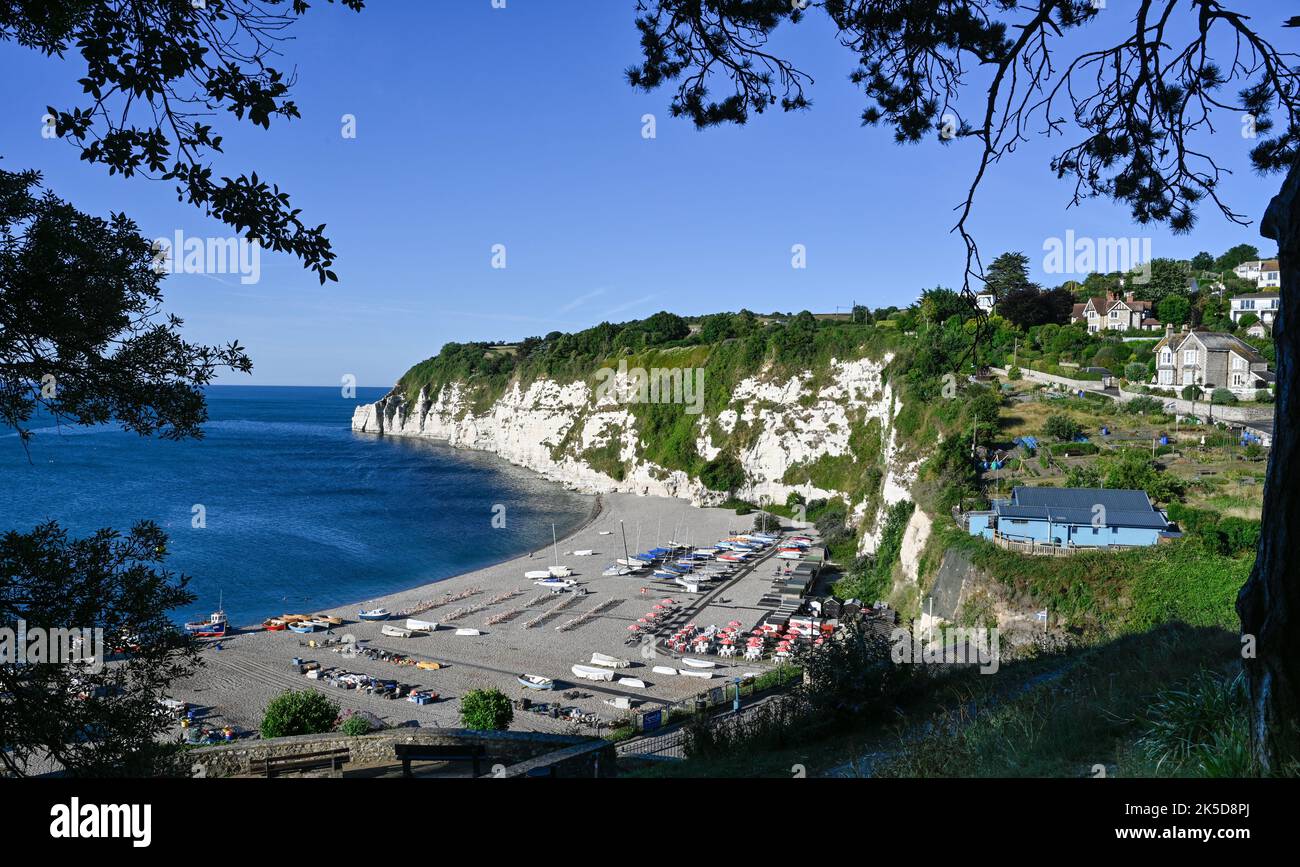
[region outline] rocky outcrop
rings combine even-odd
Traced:
[[[727,495],[709,489],[697,478],[646,460],[637,416],[618,388],[599,390],[580,380],[566,383],[543,379],[527,383],[514,382],[489,406],[477,408],[461,384],[451,383],[434,396],[421,392],[412,404],[396,389],[378,402],[356,408],[352,430],[385,435],[434,438],[454,446],[490,452],[574,489],[590,492],[619,492],[684,498],[701,505],[717,505]],[[779,379],[761,373],[737,383],[725,408],[714,415],[700,413],[694,425],[696,450],[708,461],[726,450],[737,455],[748,481],[734,494],[749,501],[784,503],[792,491],[807,499],[846,497],[846,491],[790,478],[825,458],[852,457],[850,435],[873,419],[878,421],[882,490],[853,504],[856,518],[873,538],[878,509],[906,497],[918,464],[904,462],[892,421],[902,406],[882,374],[892,355],[876,360],[832,361],[827,369]]]

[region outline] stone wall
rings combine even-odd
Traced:
[[[1211,417],[1211,408],[1207,399],[1193,402],[1160,394],[1145,394],[1118,386],[1118,400],[1125,402],[1141,397],[1150,397],[1159,400],[1168,408],[1180,415],[1191,415],[1207,419]],[[1274,414],[1271,406],[1230,406],[1218,404],[1212,407],[1213,421],[1239,423],[1272,420]],[[1059,385],[1076,390],[1103,392],[1102,383],[1098,381],[1077,380],[1032,370],[1028,368],[1021,368],[1023,378],[1029,381],[1047,384]],[[1006,377],[1007,370],[999,368],[989,368],[996,373]]]
[[[602,739],[523,732],[483,732],[455,729],[394,729],[363,736],[348,736],[337,733],[298,736],[266,740],[256,739],[195,749],[186,755],[194,775],[204,777],[229,777],[249,774],[250,762],[270,757],[283,758],[346,747],[351,751],[351,765],[369,765],[396,762],[393,744],[451,745],[483,745],[487,752],[483,773],[495,776],[524,776],[531,772],[547,771],[557,777],[614,776],[616,755],[613,744]]]
[[[1273,420],[1273,407],[1247,407],[1216,404],[1212,408],[1207,400],[1193,402],[1160,394],[1144,394],[1126,390],[1120,387],[1120,399],[1126,401],[1141,397],[1151,397],[1161,401],[1168,408],[1171,404],[1175,412],[1181,415],[1193,415],[1203,419],[1212,419],[1217,422],[1231,422],[1236,423]]]

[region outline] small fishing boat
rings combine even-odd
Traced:
[[[712,672],[686,669],[680,669],[679,672],[681,675],[705,679],[711,679],[713,675]]]
[[[284,620],[277,618],[269,618],[263,622],[262,626],[267,631],[284,631],[288,628],[288,624]]]
[[[631,574],[633,570],[626,566],[611,565],[602,570],[602,576],[609,577],[614,577],[625,576]]]
[[[533,570],[524,572],[524,577],[528,579],[547,579],[551,577],[551,574],[549,570]]]
[[[338,626],[343,625],[344,621],[342,618],[323,614],[316,614],[310,618],[320,623],[324,623],[330,626]]]
[[[652,671],[657,674],[671,676],[677,675],[679,673],[677,669],[672,667],[659,665],[652,668]]]
[[[537,585],[550,588],[568,588],[576,585],[576,581],[560,578],[547,578],[533,582]]]
[[[599,531],[599,533],[598,534],[603,536],[612,535],[612,531]]]
[[[358,618],[364,621],[380,621],[387,620],[391,613],[385,608],[381,607],[359,611]]]
[[[604,700],[605,703],[619,709],[629,709],[632,707],[632,703],[631,699],[625,696],[619,696],[614,698]]]
[[[631,661],[608,655],[594,652],[591,657],[590,664],[596,666],[621,669],[631,667]]]
[[[478,636],[483,634],[479,629],[474,628],[462,627],[455,630],[455,635],[462,636]]]
[[[412,618],[408,618],[405,625],[407,629],[413,632],[433,632],[437,630],[438,626],[436,622],[420,620]]]
[[[438,670],[442,667],[440,663],[432,661],[420,661],[416,663],[416,668],[422,670],[429,670],[434,671]]]
[[[386,624],[381,627],[381,633],[387,636],[401,638],[411,638],[415,633],[409,629],[389,624]]]
[[[572,552],[574,556],[593,556],[595,552],[591,549],[583,549],[581,550],[576,550]]]
[[[712,661],[693,658],[683,658],[681,661],[687,666],[698,669],[707,669],[716,667],[716,663]]]
[[[600,668],[584,665],[572,665],[571,670],[576,677],[588,680],[608,682],[612,682],[615,673],[612,670],[604,668]]]
[[[634,688],[642,689],[647,688],[647,684],[643,680],[636,678],[631,678],[623,677],[617,681],[619,685]]]
[[[207,621],[186,623],[184,628],[187,633],[196,637],[218,637],[226,635],[229,627],[227,619],[223,610],[219,609],[211,614]]]
[[[537,675],[522,674],[517,677],[518,682],[523,686],[527,688],[541,690],[550,690],[554,689],[555,684],[553,679]]]
[[[301,619],[288,624],[288,629],[293,632],[300,634],[308,634],[316,632],[319,628],[314,621],[307,619]]]

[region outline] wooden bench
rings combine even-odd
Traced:
[[[335,749],[289,756],[254,759],[250,761],[250,773],[269,778],[277,777],[289,773],[301,773],[313,771],[329,770],[333,773],[341,773],[343,765],[351,760],[349,748],[344,747]]]
[[[481,761],[487,753],[483,745],[435,745],[413,744],[394,744],[395,756],[403,763],[403,776],[412,777],[411,762],[416,761],[429,761],[444,762],[463,761],[472,762],[473,777],[479,777]]]

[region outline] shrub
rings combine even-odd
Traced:
[[[745,472],[740,462],[734,455],[724,454],[705,464],[700,474],[700,480],[710,490],[730,493],[743,486],[745,482]]]
[[[1100,450],[1096,444],[1087,442],[1064,442],[1050,445],[1049,449],[1052,454],[1058,456],[1062,455],[1071,456],[1093,455],[1097,454]]]
[[[1254,399],[1258,402],[1265,403],[1273,403],[1273,394],[1267,389],[1261,389],[1256,391]]]
[[[493,730],[506,730],[513,719],[513,707],[508,697],[497,689],[475,689],[465,694],[461,701],[461,716],[462,724],[466,729],[482,731]]]
[[[339,705],[317,690],[286,691],[271,701],[268,705],[259,729],[262,738],[275,738],[296,735],[325,733],[333,730],[339,714]]]
[[[1130,400],[1120,404],[1121,411],[1132,414],[1156,414],[1163,413],[1164,409],[1163,402],[1155,398],[1142,396]]]
[[[366,719],[358,715],[349,715],[342,723],[339,728],[342,733],[351,736],[358,736],[368,734],[371,730],[371,725]]]
[[[1056,414],[1048,417],[1044,425],[1044,434],[1063,442],[1069,442],[1077,438],[1083,432],[1078,423],[1068,416],[1061,414]]]
[[[1211,397],[1212,402],[1221,405],[1232,405],[1238,403],[1238,398],[1230,389],[1223,387],[1218,387],[1213,390]]]
[[[1177,503],[1171,503],[1167,510],[1168,517],[1177,523],[1187,535],[1199,539],[1206,548],[1217,554],[1232,556],[1252,553],[1258,546],[1260,535],[1260,521],[1232,517],[1220,518],[1213,512],[1190,508]]]
[[[1143,381],[1147,378],[1148,366],[1140,362],[1129,362],[1124,369],[1124,376],[1131,382],[1139,382]]]
[[[1083,465],[1069,468],[1065,477],[1065,486],[1075,488],[1092,488],[1101,486],[1102,477],[1100,472],[1095,467]]]
[[[1007,376],[1009,380],[1014,381],[1021,379],[1023,375],[1021,368],[1017,366],[1013,366],[1008,371]]]

